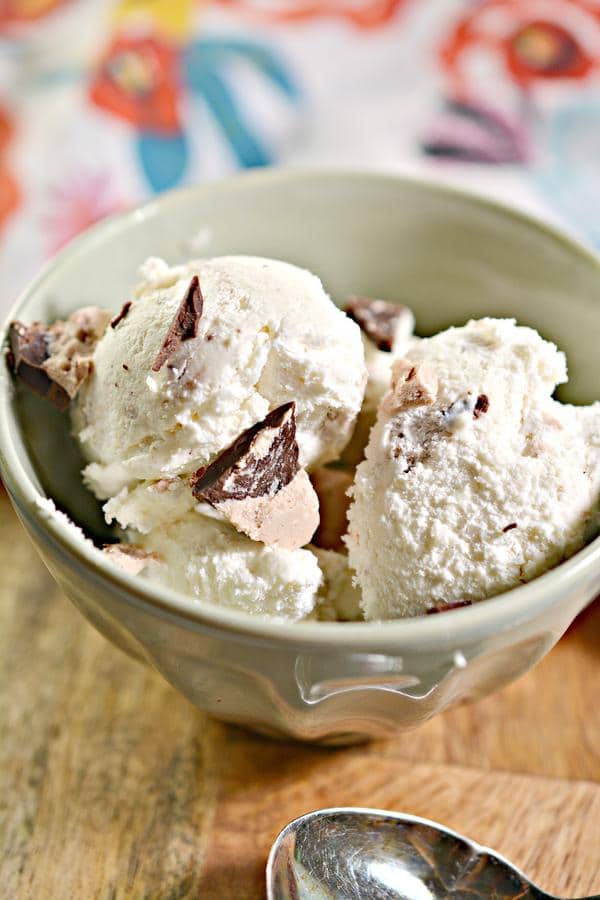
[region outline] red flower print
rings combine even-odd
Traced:
[[[89,89],[91,98],[98,106],[131,123],[140,130],[164,134],[175,134],[181,129],[177,109],[178,87],[176,74],[177,62],[174,48],[151,37],[130,37],[120,36],[114,41],[101,61]]]
[[[408,0],[292,0],[283,4],[277,0],[273,2],[262,0],[220,0],[223,4],[246,13],[254,18],[276,22],[286,22],[301,21],[318,17],[335,17],[344,19],[358,27],[366,29],[382,26],[391,19]]]
[[[513,82],[525,90],[547,80],[582,79],[600,65],[600,7],[589,0],[483,0],[458,21],[440,52],[442,64],[457,94],[461,94],[468,90],[468,60],[482,51],[495,55]]]
[[[542,20],[535,20],[526,23],[515,32],[506,43],[505,51],[508,66],[516,81],[526,84],[537,78],[581,78],[588,74],[594,64],[593,59],[577,41],[575,37],[559,24]]]

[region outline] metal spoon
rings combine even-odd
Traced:
[[[517,869],[501,856],[434,822],[421,818],[373,809],[349,808],[330,808],[309,813],[289,823],[279,834],[271,849],[266,871],[268,900],[410,900],[535,900],[559,900],[536,887]],[[581,900],[600,900],[599,895]]]

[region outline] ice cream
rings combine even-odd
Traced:
[[[225,257],[171,268],[155,258],[143,265],[143,281],[114,317],[100,309],[79,310],[66,322],[28,326],[13,323],[10,364],[17,375],[63,409],[70,403],[74,431],[89,462],[83,473],[87,485],[104,504],[106,520],[118,522],[125,541],[104,547],[104,554],[120,569],[229,607],[290,620],[314,616],[350,585],[340,574],[325,579],[315,553],[303,549],[319,525],[318,499],[306,471],[337,457],[351,434],[363,397],[366,374],[360,330],[329,300],[316,276],[286,263],[247,257]]]
[[[361,593],[355,582],[354,574],[349,567],[347,555],[338,552],[319,548],[312,546],[311,550],[316,556],[322,575],[322,581],[316,597],[315,609],[312,617],[321,621],[356,621],[362,619],[362,613],[360,603]]]
[[[411,616],[483,600],[528,581],[572,555],[594,534],[599,525],[600,471],[600,402],[584,409],[560,404],[550,397],[556,385],[567,380],[565,356],[530,328],[518,327],[513,320],[483,319],[418,342],[392,366],[392,386],[383,400],[366,451],[366,460],[357,467],[347,538],[350,564],[358,576],[365,619],[388,619]]]
[[[142,549],[154,555],[154,560],[146,566],[140,576],[196,598],[201,602],[212,601],[223,607],[282,620],[295,621],[305,618],[315,610],[323,578],[316,556],[308,549],[289,550],[265,546],[239,533],[228,523],[211,517],[209,508],[203,514],[193,511],[182,518],[146,535],[131,536]]]
[[[145,531],[185,514],[194,504],[186,483],[196,470],[207,466],[244,432],[284,403],[294,402],[299,468],[306,469],[338,457],[350,436],[362,401],[366,377],[359,329],[328,298],[317,276],[284,262],[248,257],[223,257],[170,268],[160,260],[151,260],[144,266],[144,279],[95,348],[93,373],[78,393],[73,410],[74,428],[89,463],[84,472],[85,481],[96,496],[107,501],[106,513],[123,527]]]
[[[106,519],[119,525],[122,541],[103,547],[104,556],[129,574],[225,607],[289,622],[375,620],[440,612],[484,600],[533,579],[577,551],[600,530],[600,403],[582,408],[557,403],[551,393],[567,377],[565,356],[533,331],[510,320],[482,319],[426,339],[415,338],[411,311],[378,299],[350,298],[345,314],[335,307],[314,275],[283,262],[245,257],[225,257],[172,267],[154,258],[144,265],[142,283],[113,318],[103,310],[87,307],[52,325],[12,323],[8,361],[21,380],[63,410],[70,407],[74,433],[87,458],[84,481],[102,503]],[[61,515],[50,500],[40,501],[44,515]]]

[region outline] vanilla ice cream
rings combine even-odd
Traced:
[[[94,354],[94,371],[80,390],[73,406],[73,426],[89,464],[84,471],[85,481],[97,497],[108,501],[105,512],[122,526],[146,531],[186,512],[194,502],[179,482],[210,462],[242,433],[282,404],[294,400],[300,468],[309,468],[337,457],[351,434],[363,397],[365,379],[364,356],[359,328],[334,306],[315,275],[284,262],[248,257],[223,257],[170,268],[160,260],[149,260],[144,269],[144,280],[99,341]]]
[[[538,576],[575,553],[600,531],[600,402],[584,408],[564,405],[551,398],[556,385],[567,381],[565,356],[531,329],[509,320],[482,319],[423,340],[413,336],[414,317],[407,308],[363,296],[349,299],[346,314],[334,306],[316,277],[287,263],[248,257],[224,257],[172,267],[155,258],[143,266],[143,281],[115,316],[89,306],[54,324],[12,322],[7,360],[16,376],[62,410],[70,407],[73,429],[87,460],[83,479],[103,505],[105,518],[120,525],[123,540],[102,548],[107,558],[126,572],[220,606],[287,622],[377,620],[439,612],[494,596]],[[44,515],[61,516],[49,499],[40,500]]]
[[[355,582],[354,572],[349,568],[347,555],[339,552],[312,547],[308,548],[315,554],[322,574],[322,581],[316,599],[315,611],[312,617],[321,621],[357,621],[363,618],[361,607],[361,593]]]
[[[365,619],[388,619],[425,613],[487,598],[528,581],[572,555],[591,537],[599,525],[600,469],[600,402],[586,409],[562,405],[550,397],[556,385],[567,380],[565,356],[530,328],[518,327],[513,320],[482,319],[418,342],[392,368],[392,386],[382,403],[366,451],[366,459],[357,469],[347,537],[350,564],[358,576]]]
[[[239,533],[228,523],[211,516],[210,507],[202,513],[194,511],[162,528],[155,529],[146,535],[130,533],[131,540],[152,556],[140,576],[199,599],[203,602],[212,602],[224,607],[283,620],[296,621],[309,616],[316,608],[323,577],[317,558],[309,549],[290,550],[264,546]]]

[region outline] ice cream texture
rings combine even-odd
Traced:
[[[357,467],[346,539],[350,563],[360,584],[365,619],[389,619],[426,613],[498,595],[545,572],[580,549],[598,530],[600,487],[600,403],[581,408],[558,403],[551,396],[556,385],[567,381],[565,356],[531,329],[517,326],[513,320],[482,319],[417,342],[392,367],[392,385],[382,402],[366,451],[366,459]]]
[[[566,357],[536,332],[511,320],[481,319],[422,340],[413,335],[414,317],[408,308],[368,297],[349,298],[345,314],[331,302],[317,277],[286,262],[231,255],[172,267],[155,257],[143,264],[142,281],[113,318],[103,309],[88,306],[53,324],[13,322],[9,334],[8,363],[21,381],[63,410],[70,407],[73,430],[87,460],[83,479],[103,505],[105,518],[119,526],[123,541],[104,547],[106,558],[126,572],[205,602],[282,621],[339,621],[392,619],[454,609],[495,596],[538,576],[575,553],[600,531],[600,402],[583,408],[561,404],[551,397],[556,385],[567,381]],[[39,501],[45,515],[63,516],[48,499]]]
[[[146,531],[184,513],[194,503],[186,487],[177,483],[209,463],[242,433],[281,404],[294,400],[300,468],[310,468],[337,457],[350,437],[362,401],[366,376],[360,330],[330,300],[317,277],[288,263],[251,257],[230,256],[171,267],[155,258],[143,266],[143,279],[121,317],[107,331],[94,352],[94,371],[79,393],[73,407],[73,426],[89,463],[84,470],[85,482],[98,497],[108,501],[105,512],[122,526]],[[194,277],[198,277],[202,300],[194,334],[172,343],[160,366],[156,364]],[[193,291],[188,311],[193,326]]]
[[[208,599],[224,607],[256,615],[264,615],[281,620],[296,621],[309,616],[316,608],[323,577],[316,556],[308,549],[287,550],[262,545],[239,533],[228,523],[212,517],[208,509],[202,513],[194,510],[182,518],[146,535],[131,536],[145,551],[154,554],[156,560],[146,567],[141,576],[204,602]]]
[[[344,556],[336,560],[335,577],[324,577],[316,554],[304,548],[319,524],[318,501],[306,471],[338,456],[351,434],[363,400],[366,374],[360,329],[333,305],[316,276],[284,262],[246,257],[226,257],[171,267],[155,258],[143,265],[143,280],[104,333],[95,350],[93,371],[72,405],[73,427],[88,460],[83,479],[103,503],[107,521],[117,521],[136,550],[126,555],[113,545],[105,550],[115,564],[171,588],[236,609],[292,621],[319,615],[320,607],[333,610],[339,593],[353,590]]]

